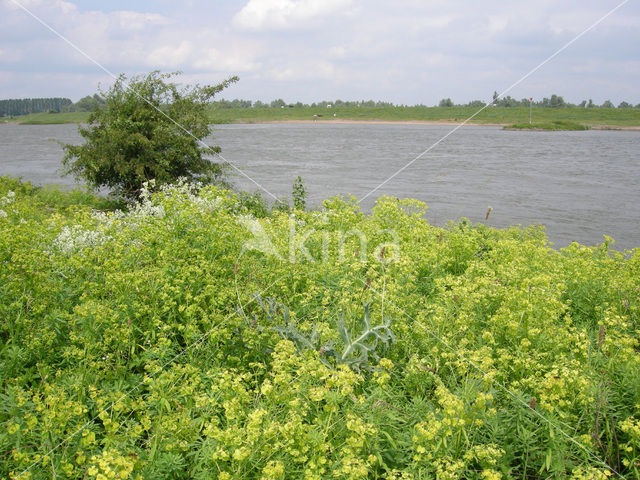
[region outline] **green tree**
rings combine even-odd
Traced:
[[[449,98],[442,98],[439,103],[439,107],[453,107],[454,105],[451,99]]]
[[[562,96],[556,95],[557,94],[552,94],[549,104],[551,104],[548,106],[555,108],[559,107],[563,107],[565,106],[565,102]]]
[[[607,100],[600,106],[603,108],[615,108],[614,104],[609,100]]]
[[[221,150],[217,146],[205,147],[201,140],[211,133],[207,117],[207,109],[215,94],[237,81],[238,77],[232,77],[217,85],[180,88],[168,80],[180,74],[155,71],[145,76],[135,76],[126,85],[126,77],[121,74],[108,92],[101,92],[105,103],[90,114],[87,126],[79,126],[79,132],[86,142],[81,145],[63,145],[65,153],[63,164],[67,174],[72,174],[92,188],[107,187],[117,194],[129,198],[137,198],[144,182],[154,179],[158,185],[172,182],[181,177],[208,182],[222,182],[225,171],[225,165],[210,161],[205,155],[217,153]]]

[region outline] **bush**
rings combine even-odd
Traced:
[[[97,106],[88,118],[89,126],[79,126],[79,133],[87,142],[81,145],[64,145],[65,155],[63,162],[67,174],[72,174],[92,188],[108,187],[116,194],[129,198],[138,198],[143,184],[153,179],[159,185],[172,182],[181,177],[191,180],[197,179],[209,183],[219,183],[224,179],[224,164],[211,162],[205,155],[219,153],[219,147],[206,145],[201,141],[211,133],[206,114],[207,107],[214,95],[239,79],[234,76],[217,85],[179,89],[177,84],[167,81],[178,73],[163,74],[155,71],[143,77],[139,75],[126,84],[126,77],[121,75],[110,90],[103,94],[105,102],[103,106]]]

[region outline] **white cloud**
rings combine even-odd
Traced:
[[[187,4],[163,2],[132,3],[128,0],[112,0],[102,6],[95,0],[19,0],[35,14],[114,73],[137,73],[156,69],[185,71],[183,82],[212,83],[237,73],[242,80],[224,95],[265,100],[281,97],[287,100],[311,102],[324,98],[370,98],[405,103],[437,103],[440,98],[450,97],[457,103],[490,96],[493,91],[504,89],[616,5],[615,0],[569,0],[561,4],[553,0],[534,0],[507,3],[487,0],[478,11],[462,0],[405,0],[393,3],[386,0],[249,0],[243,2],[192,0]],[[637,44],[640,40],[640,8],[631,1],[509,93],[516,97],[562,94],[569,102],[591,97],[600,104],[605,98],[640,102]],[[4,96],[38,96],[45,92],[75,98],[94,91],[99,77],[105,85],[103,72],[11,2],[0,0],[0,17],[4,21],[0,32],[1,90]]]
[[[193,46],[191,42],[184,40],[178,44],[162,45],[150,52],[146,59],[148,64],[157,66],[155,68],[174,68],[184,63],[193,53]]]
[[[250,0],[233,18],[233,24],[238,27],[250,30],[275,30],[295,28],[308,28],[312,22],[336,14],[347,14],[352,13],[353,0]]]

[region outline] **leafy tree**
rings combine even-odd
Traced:
[[[157,185],[171,182],[181,177],[209,182],[222,181],[225,169],[223,164],[211,162],[204,154],[217,154],[220,150],[218,146],[204,147],[201,140],[211,133],[207,117],[207,109],[213,96],[239,79],[234,76],[217,85],[180,88],[168,80],[180,73],[162,73],[155,71],[145,76],[134,76],[126,86],[126,76],[121,75],[110,89],[102,94],[105,104],[90,113],[87,127],[79,126],[79,132],[86,142],[81,145],[64,144],[65,155],[62,162],[67,174],[72,174],[93,188],[108,187],[115,193],[128,198],[137,198],[144,182],[154,179]]]
[[[563,107],[565,106],[565,102],[562,96],[556,95],[557,94],[552,94],[550,101],[550,107]]]
[[[618,106],[617,108],[633,108],[633,105],[625,101],[622,101]]]
[[[609,100],[607,100],[600,106],[603,108],[615,108],[614,104]]]
[[[479,108],[485,107],[486,105],[484,101],[480,100],[473,100],[467,104],[468,107]]]
[[[447,99],[441,99],[439,103],[439,107],[453,107],[454,105],[451,99],[449,98],[445,98]]]
[[[283,99],[276,99],[271,102],[270,105],[273,108],[280,108],[286,106],[286,104]]]
[[[70,110],[84,112],[90,112],[104,105],[105,101],[102,97],[97,94],[92,95],[94,96],[86,96],[82,98],[71,107]]]

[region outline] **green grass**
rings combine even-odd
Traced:
[[[590,130],[589,126],[577,122],[557,120],[552,122],[522,123],[514,124],[505,126],[504,129],[525,130],[561,131],[577,131]]]
[[[231,109],[213,108],[208,115],[212,123],[220,124],[235,123],[255,123],[289,121],[313,121],[315,114],[317,122],[329,122],[334,119],[356,121],[386,121],[390,122],[421,121],[461,122],[475,114],[478,109],[465,107],[349,107],[325,108],[265,108]],[[634,108],[627,109],[583,108],[533,108],[533,121],[537,123],[547,123],[557,121],[576,122],[590,126],[629,127],[640,127],[640,109]],[[503,125],[529,123],[529,108],[523,107],[511,108],[487,107],[468,123],[475,124],[496,124]],[[86,121],[89,113],[76,112],[56,114],[42,113],[10,118],[8,121],[25,124],[81,123]]]
[[[12,123],[16,123],[24,125],[36,125],[59,124],[81,123],[86,122],[89,113],[85,112],[50,113],[49,113],[43,112],[44,113],[39,113],[13,117],[5,120]]]
[[[318,211],[265,211],[258,203],[214,187],[172,186],[116,213],[108,201],[83,193],[41,189],[0,176],[0,478],[102,480],[114,478],[255,480],[316,479],[470,479],[638,479],[640,474],[640,295],[640,249],[623,254],[613,251],[611,238],[595,248],[574,244],[558,252],[550,247],[542,227],[496,229],[464,220],[441,228],[428,224],[424,203],[382,196],[370,216],[361,211],[356,200],[333,197]]]
[[[214,109],[210,113],[211,122],[216,123],[254,123],[276,121],[314,120],[314,115],[323,115],[315,118],[319,122],[329,122],[334,119],[362,121],[439,121],[455,123],[460,122],[474,115],[479,110],[474,108],[460,107],[361,107],[316,108],[307,107],[303,108]],[[582,123],[591,126],[640,126],[640,109],[564,108],[533,108],[533,121],[543,123],[557,121],[566,121]],[[512,124],[529,123],[529,109],[523,107],[513,108],[487,107],[469,122],[473,124]]]

